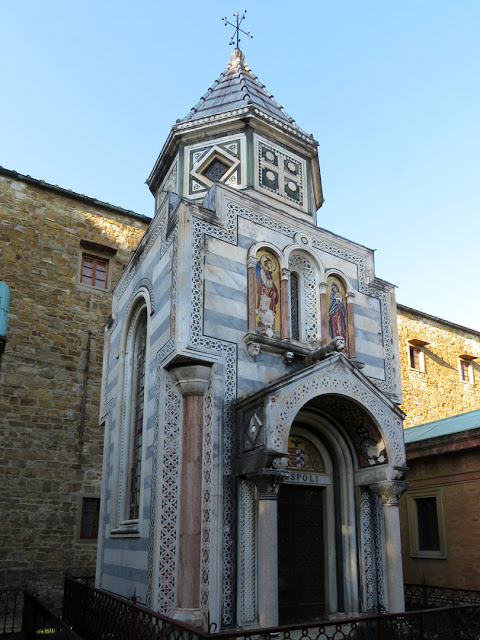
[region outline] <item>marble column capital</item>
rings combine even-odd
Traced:
[[[248,257],[247,262],[247,268],[250,269],[256,269],[257,264],[258,260],[256,256],[257,255],[252,255]]]
[[[257,488],[259,500],[277,500],[280,487],[284,479],[288,478],[288,473],[282,469],[264,469],[264,470],[256,472],[248,476],[255,484]]]
[[[389,506],[398,506],[400,497],[405,493],[409,486],[408,482],[397,480],[386,480],[370,485],[370,489],[380,497],[384,507]]]
[[[188,396],[203,396],[208,386],[211,370],[211,366],[202,364],[179,364],[169,369],[169,372],[173,378],[178,389],[183,397]]]
[[[282,268],[281,271],[281,280],[287,280],[287,282],[290,278],[290,270],[287,268]]]

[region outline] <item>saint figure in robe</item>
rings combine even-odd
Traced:
[[[268,337],[274,337],[274,328],[279,298],[279,291],[275,282],[274,271],[278,268],[275,260],[267,254],[263,254],[257,262],[256,270],[257,292],[257,327],[260,332]]]
[[[332,282],[330,288],[329,322],[329,332],[332,339],[336,337],[343,337],[347,344],[347,330],[346,311],[343,294],[337,283]]]

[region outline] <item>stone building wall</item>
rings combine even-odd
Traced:
[[[143,216],[1,169],[0,176],[0,279],[11,287],[6,350],[0,361],[0,499],[2,517],[2,541],[0,559],[0,587],[25,586],[38,593],[46,605],[60,607],[63,575],[66,571],[94,575],[97,541],[79,541],[78,520],[82,495],[99,496],[102,464],[103,427],[98,424],[102,367],[104,326],[110,314],[112,285],[117,281],[150,221]],[[79,283],[82,251],[108,259],[110,272],[107,288],[103,290]],[[84,388],[88,333],[91,332],[88,378]],[[83,445],[79,442],[84,403]]]
[[[480,332],[474,331],[403,306],[398,305],[398,327],[402,376],[403,400],[401,407],[406,414],[404,426],[408,427],[433,421],[480,408]],[[416,370],[409,365],[409,340],[419,340],[429,343],[419,349],[423,352],[424,364],[424,371]],[[474,383],[460,381],[459,366],[459,357],[463,354],[479,357],[479,360],[470,360]]]

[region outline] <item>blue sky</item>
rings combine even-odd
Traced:
[[[153,211],[153,198],[144,183],[176,118],[183,117],[224,69],[232,49],[227,44],[232,29],[224,27],[220,17],[248,9],[245,25],[255,37],[240,44],[251,68],[295,120],[318,140],[325,202],[318,215],[319,225],[376,250],[376,275],[397,285],[398,302],[480,331],[480,298],[478,291],[480,136],[480,1],[411,0],[340,0],[247,2],[238,7],[225,2],[181,2],[103,0],[26,0],[0,3],[0,54],[3,60],[0,85],[0,165],[150,216]]]

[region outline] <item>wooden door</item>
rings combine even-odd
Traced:
[[[324,510],[324,488],[301,485],[285,485],[280,488],[278,507],[278,559],[279,581],[279,624],[304,622],[321,618],[325,612],[324,536],[323,532]]]

